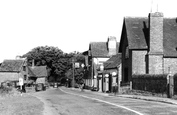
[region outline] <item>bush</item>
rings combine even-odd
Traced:
[[[175,74],[174,77],[174,94],[177,94],[177,74]]]
[[[166,92],[167,80],[167,75],[165,74],[154,75],[150,74],[144,74],[140,75],[133,75],[132,78],[132,88],[136,90],[141,90],[148,91],[154,93],[162,93],[162,94]]]
[[[11,90],[12,92],[12,87],[0,87],[0,94],[8,94]]]

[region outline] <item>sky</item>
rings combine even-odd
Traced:
[[[121,34],[122,29],[123,19],[126,16],[130,16],[147,17],[150,12],[156,10],[160,11],[164,13],[164,17],[177,17],[177,13],[176,0],[116,0],[1,0],[0,3],[0,63],[5,59],[14,59],[18,55],[22,55],[28,52],[34,48],[40,46],[52,46],[57,47],[63,51],[63,52],[68,53],[75,51],[83,52],[89,49],[89,42],[106,42],[109,36],[115,36],[119,43]],[[154,4],[158,1],[158,7]]]

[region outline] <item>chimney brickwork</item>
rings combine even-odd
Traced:
[[[159,53],[161,53],[159,54],[163,53],[163,13],[157,12],[153,13],[150,13],[149,16],[149,21],[150,27],[149,25],[150,29],[150,46],[149,44],[150,48],[150,52],[152,53],[156,53],[154,54]]]
[[[151,74],[163,74],[163,13],[157,12],[153,13],[150,13],[149,16],[149,30],[150,36],[149,45],[148,62],[148,73]]]
[[[116,37],[110,36],[108,39],[108,43],[107,41],[108,45],[109,56],[116,55],[117,53],[117,42]]]

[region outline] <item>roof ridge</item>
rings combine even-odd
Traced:
[[[126,16],[123,18],[147,18],[149,17],[145,17],[135,16]]]

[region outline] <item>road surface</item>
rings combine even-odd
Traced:
[[[159,102],[146,101],[142,100],[134,99],[120,97],[110,96],[106,96],[100,93],[95,93],[86,91],[82,92],[78,90],[70,89],[63,87],[59,87],[61,88],[51,88],[46,90],[46,91],[34,93],[33,95],[40,99],[44,104],[44,115],[177,115],[177,106],[170,104],[163,103]]]

